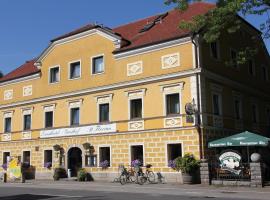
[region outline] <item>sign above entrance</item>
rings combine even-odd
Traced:
[[[40,138],[49,138],[58,137],[71,136],[88,135],[104,133],[111,133],[116,132],[116,125],[115,123],[113,124],[99,125],[85,126],[73,128],[68,128],[49,130],[45,130],[40,132]]]

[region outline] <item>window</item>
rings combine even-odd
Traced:
[[[266,67],[264,66],[262,66],[262,77],[264,81],[267,81],[268,79],[268,71]]]
[[[142,118],[142,99],[134,99],[130,100],[130,119],[133,119]]]
[[[168,162],[172,160],[174,160],[178,157],[182,157],[182,145],[181,143],[178,143],[174,144],[167,144],[167,154]]]
[[[79,125],[80,121],[80,108],[71,108],[70,113],[70,125]]]
[[[3,152],[3,164],[7,164],[10,158],[10,152]]]
[[[216,94],[213,94],[212,99],[213,97],[212,101],[213,99],[213,114],[216,115],[221,115],[221,105],[220,100],[221,102],[220,95]]]
[[[266,111],[266,115],[267,125],[270,126],[270,108],[267,108]]]
[[[81,65],[80,61],[76,62],[70,64],[70,76],[69,78],[71,79],[75,79],[80,78],[81,74]]]
[[[99,122],[108,122],[109,120],[109,103],[105,103],[107,104],[99,104]]]
[[[180,113],[180,101],[179,94],[170,94],[166,95],[166,111],[167,115],[181,114]]]
[[[5,118],[4,119],[4,132],[6,133],[10,133],[11,131],[11,117],[7,117]]]
[[[215,42],[211,42],[210,44],[211,56],[215,59],[219,59],[219,51],[218,47],[219,49],[218,44],[215,40]]]
[[[86,155],[85,160],[85,165],[89,167],[96,167],[97,165],[97,155]]]
[[[44,153],[44,167],[50,168],[52,166],[52,162],[53,160],[52,159],[53,155],[52,157],[53,153],[52,150],[45,150]]]
[[[240,100],[236,99],[235,101],[234,99],[234,105],[235,117],[238,121],[239,120],[242,118],[241,113],[241,104]]]
[[[60,68],[59,67],[55,67],[50,69],[50,73],[49,82],[52,83],[58,83],[60,80]]]
[[[50,112],[45,112],[45,128],[52,128],[53,126],[53,111],[48,111]]]
[[[249,74],[254,75],[255,75],[255,65],[254,60],[249,59],[248,62],[248,70]]]
[[[23,163],[26,163],[30,165],[31,161],[31,152],[29,151],[23,151]]]
[[[104,57],[102,56],[98,56],[100,57],[96,57],[92,59],[92,74],[96,74],[104,72]]]
[[[144,164],[143,161],[144,163],[144,158],[143,145],[135,145],[131,146],[131,162],[135,160],[139,160],[142,166]]]
[[[110,160],[111,160],[110,151],[110,147],[100,147],[99,150],[99,162],[100,162],[99,164],[102,168],[102,166],[107,164],[107,166],[110,166],[111,165]]]
[[[231,65],[235,68],[237,68],[237,52],[236,51],[231,49],[230,52],[231,61]]]
[[[258,123],[258,110],[257,105],[253,104],[252,107],[252,122],[254,123]]]
[[[23,130],[26,131],[31,129],[31,114],[25,114],[23,117]]]

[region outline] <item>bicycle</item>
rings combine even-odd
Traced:
[[[142,173],[140,177],[138,179],[138,183],[141,185],[145,183],[147,180],[150,183],[155,183],[155,179],[156,179],[154,172],[149,169],[153,166],[150,164],[148,164],[144,167],[146,167],[146,169],[145,173],[141,172]]]
[[[137,178],[136,178],[134,170],[131,167],[128,171],[124,166],[122,166],[121,173],[119,178],[119,182],[123,185],[127,183],[128,182],[134,183],[135,182]]]

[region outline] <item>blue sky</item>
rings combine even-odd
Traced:
[[[114,27],[123,24],[142,18],[164,12],[171,8],[164,5],[163,0],[115,0],[111,1],[71,0],[1,0],[0,3],[0,53],[0,70],[5,74],[29,60],[39,55],[42,51],[48,45],[50,40],[58,36],[71,31],[79,27],[92,22],[98,22],[110,27]],[[245,18],[257,28],[261,22],[266,19],[266,16],[258,17],[253,16]],[[267,46],[269,50],[270,42],[268,41]]]

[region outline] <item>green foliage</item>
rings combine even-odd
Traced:
[[[4,77],[3,76],[3,74],[0,70],[0,78]]]
[[[77,177],[78,181],[85,181],[87,177],[87,173],[88,174],[86,170],[86,169],[83,168],[79,170],[77,174]]]
[[[242,15],[244,17],[247,15],[262,15],[270,10],[270,0],[216,0],[216,7],[210,10],[206,15],[202,15],[196,16],[190,21],[181,21],[179,28],[182,29],[189,30],[194,33],[200,32],[203,36],[204,40],[209,43],[217,40],[220,36],[222,31],[226,31],[230,34],[237,32],[241,27],[241,21],[238,15]],[[253,56],[257,53],[257,49],[247,47],[238,52],[236,63],[238,64],[242,64],[246,63],[249,58]],[[165,0],[165,5],[176,4],[176,7],[182,10],[186,10],[188,8],[189,4],[195,1],[203,1],[201,0]],[[261,22],[260,30],[262,31],[263,35],[263,39],[270,39],[270,18],[264,22]],[[252,40],[256,41],[261,40],[261,36],[259,34],[257,37],[253,37]],[[261,41],[258,42],[261,43]]]
[[[199,163],[201,163],[197,160],[195,158],[192,154],[186,154],[182,157],[179,157],[175,159],[175,168],[177,171],[181,171],[182,173],[186,173],[190,174],[195,171],[199,168]]]

